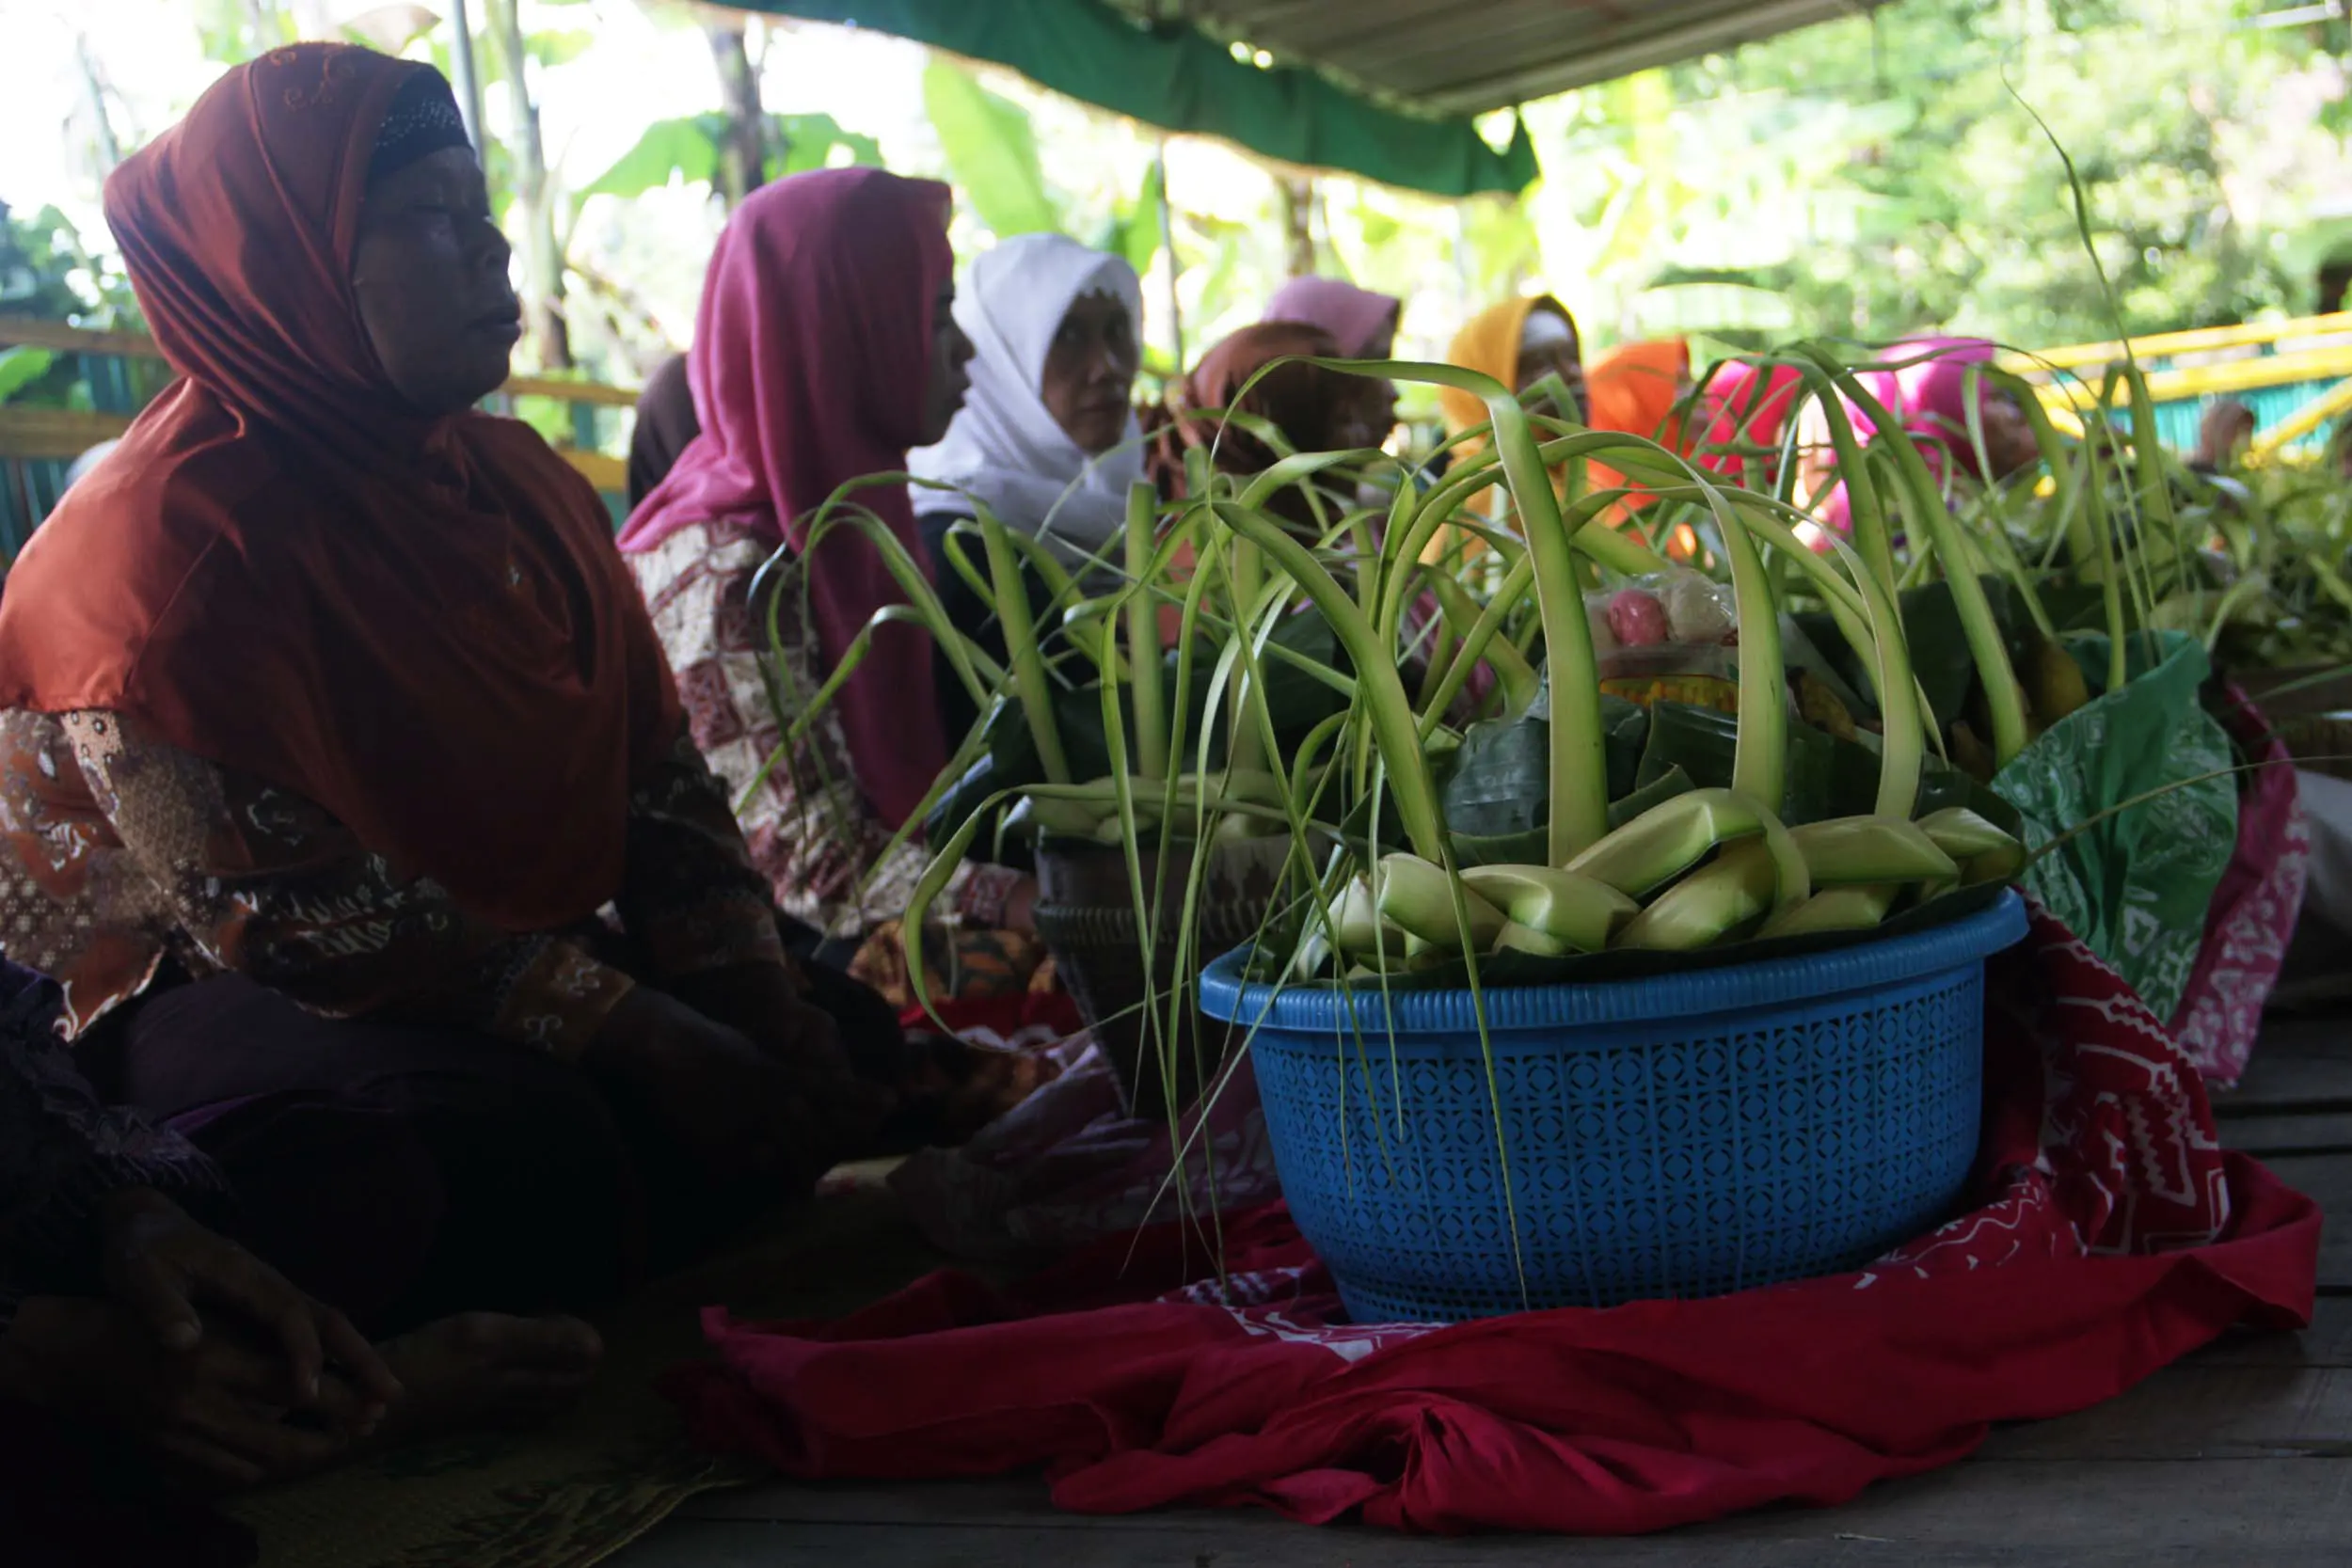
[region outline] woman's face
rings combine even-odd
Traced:
[[[1379,447],[1385,443],[1396,425],[1398,395],[1394,382],[1383,380],[1370,385],[1374,389],[1370,396],[1369,408],[1360,434],[1370,437],[1346,443],[1350,447]],[[1392,317],[1365,346],[1363,358],[1385,359],[1394,356],[1396,324]]]
[[[418,160],[372,185],[365,195],[353,258],[352,283],[364,327],[386,374],[404,400],[423,414],[440,417],[466,409],[506,381],[512,350],[521,335],[521,308],[507,273],[511,248],[493,219],[482,170],[470,150],[451,147]]]
[[[2005,391],[1988,390],[1981,400],[1981,424],[1985,453],[1994,469],[1989,477],[1999,481],[2039,463],[2042,453],[2032,427],[2012,396]]]
[[[930,446],[944,438],[970,387],[966,367],[976,352],[974,346],[953,316],[954,286],[951,278],[944,284],[933,305],[933,325],[924,410],[924,430],[917,445]]]
[[[1058,326],[1044,361],[1040,388],[1041,399],[1070,438],[1089,455],[1101,454],[1118,444],[1125,436],[1134,382],[1139,366],[1139,349],[1132,318],[1124,303],[1113,294],[1097,292],[1076,298]]]
[[[1520,348],[1516,391],[1523,394],[1546,376],[1556,372],[1575,401],[1580,415],[1585,408],[1587,394],[1579,337],[1573,323],[1558,312],[1546,309],[1540,311],[1566,324],[1567,337]]]
[[[1395,425],[1397,395],[1394,384],[1384,379],[1375,380],[1329,372],[1340,382],[1328,436],[1330,450],[1346,451],[1378,448],[1385,443]]]

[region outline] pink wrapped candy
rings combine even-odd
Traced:
[[[1658,597],[1645,590],[1629,588],[1616,593],[1608,603],[1608,620],[1611,630],[1619,645],[1630,647],[1654,645],[1667,642],[1670,635],[1666,610]]]

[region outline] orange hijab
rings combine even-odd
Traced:
[[[1689,355],[1686,341],[1677,338],[1623,344],[1598,355],[1587,369],[1587,423],[1592,429],[1625,433],[1650,438],[1677,452],[1684,451],[1681,422],[1674,415],[1689,381]],[[1597,488],[1624,484],[1624,475],[1597,463],[1590,468],[1591,483]],[[1625,505],[1633,511],[1653,504],[1655,496],[1642,494],[1628,498]]]
[[[1672,449],[1678,449],[1681,437],[1679,420],[1671,418],[1689,383],[1690,361],[1686,341],[1677,338],[1623,344],[1598,355],[1587,369],[1588,400],[1587,421],[1593,429],[1623,432],[1652,438]]]
[[[346,45],[301,43],[229,71],[176,125],[116,170],[104,205],[160,351],[183,378],[143,412],[112,457],[71,493],[21,555],[0,609],[0,706],[53,712],[99,707],[136,716],[177,748],[309,797],[405,876],[435,878],[468,911],[518,932],[589,917],[619,890],[632,768],[660,756],[678,728],[677,702],[644,608],[613,546],[599,499],[526,424],[475,414],[425,417],[403,402],[373,354],[349,279],[367,168],[388,105],[417,66]]]

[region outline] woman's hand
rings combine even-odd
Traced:
[[[341,1376],[327,1376],[296,1418],[286,1396],[287,1372],[280,1347],[233,1323],[214,1323],[190,1347],[174,1349],[158,1342],[153,1324],[138,1311],[111,1301],[37,1296],[23,1303],[0,1344],[0,1390],[72,1418],[120,1432],[209,1484],[242,1487],[310,1473],[338,1461],[372,1432],[384,1408]]]
[[[274,1341],[283,1354],[278,1402],[288,1407],[314,1406],[322,1397],[322,1374],[330,1360],[349,1376],[375,1416],[401,1393],[400,1385],[381,1357],[342,1314],[309,1297],[245,1248],[196,1222],[169,1198],[149,1188],[132,1188],[112,1195],[98,1207],[103,1274],[109,1298],[143,1324],[158,1346],[171,1352],[193,1352],[206,1340],[209,1323],[239,1323],[248,1336]]]
[[[1036,933],[1035,909],[1040,895],[1039,884],[1035,877],[1024,876],[1012,888],[1006,899],[1003,917],[1005,928],[1021,935],[1034,937]]]
[[[292,1411],[283,1391],[287,1373],[278,1347],[235,1323],[214,1323],[189,1350],[170,1350],[155,1341],[152,1325],[120,1304],[37,1294],[16,1308],[16,1321],[0,1338],[0,1389],[67,1418],[121,1433],[210,1486],[252,1486],[314,1473],[342,1459],[372,1433],[384,1408],[338,1375],[329,1375],[303,1411]]]
[[[403,1389],[378,1354],[340,1313],[311,1299],[242,1247],[202,1226],[157,1191],[136,1187],[108,1196],[95,1213],[107,1300],[37,1296],[24,1303],[0,1343],[0,1389],[81,1419],[96,1419],[187,1465],[209,1482],[243,1485],[306,1472],[336,1460],[373,1430]]]
[[[659,1118],[718,1178],[788,1176],[806,1178],[821,1173],[822,1120],[802,1080],[742,1033],[651,987],[639,985],[621,1001],[587,1049],[587,1066],[646,1096]]]
[[[677,996],[700,1012],[741,1033],[791,1078],[796,1092],[818,1120],[825,1164],[860,1148],[894,1108],[896,1097],[889,1088],[857,1075],[843,1043],[839,1023],[831,1013],[806,1000],[792,971],[779,964],[745,964],[684,978],[676,984]]]

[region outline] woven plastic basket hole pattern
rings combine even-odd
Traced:
[[[1565,1049],[1556,1037],[1494,1036],[1494,1069],[1509,1151],[1510,1206],[1506,1206],[1486,1067],[1474,1035],[1352,1040],[1263,1028],[1251,1048],[1290,1205],[1334,1274],[1357,1321],[1449,1321],[1550,1306],[1609,1306],[1634,1299],[1715,1294],[1851,1268],[1942,1219],[1957,1196],[1975,1155],[1979,1114],[1982,969],[1974,963],[1883,989],[1840,1012],[1804,1005],[1585,1029]],[[1519,1268],[1513,1265],[1511,1206],[1517,1208]]]

